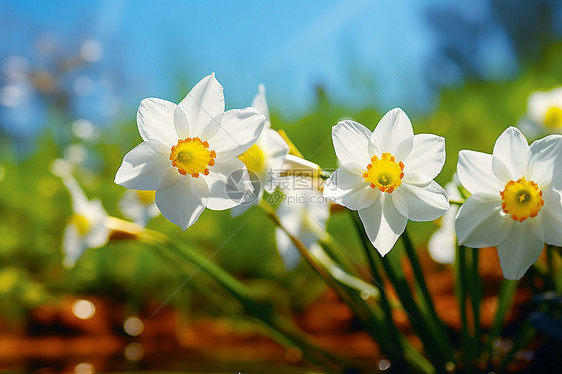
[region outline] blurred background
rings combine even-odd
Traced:
[[[399,106],[409,114],[416,133],[430,132],[446,137],[448,161],[437,181],[444,184],[451,180],[460,148],[490,152],[497,136],[508,126],[517,125],[526,114],[528,96],[536,90],[547,91],[562,83],[562,3],[555,0],[394,1],[287,1],[283,2],[109,1],[2,1],[0,8],[0,370],[46,370],[82,373],[113,370],[202,370],[207,369],[250,370],[257,358],[288,364],[300,361],[299,352],[286,351],[262,336],[256,325],[220,300],[229,300],[202,277],[190,277],[154,253],[154,248],[127,241],[112,242],[101,248],[87,251],[71,270],[62,267],[62,233],[73,212],[69,193],[50,167],[54,159],[65,158],[88,198],[99,198],[110,215],[124,217],[118,205],[126,190],[112,181],[125,153],[142,141],[134,123],[139,102],[148,96],[179,102],[200,78],[214,72],[224,88],[227,109],[249,106],[260,82],[265,84],[274,129],[283,129],[306,157],[328,169],[337,167],[331,140],[331,127],[343,118],[352,118],[372,129],[387,110]],[[274,305],[296,317],[306,331],[350,333],[355,327],[345,308],[338,308],[315,275],[304,264],[287,274],[274,244],[274,228],[255,207],[242,216],[231,220],[229,212],[205,211],[195,226],[185,232],[158,215],[147,226],[187,242],[263,295],[275,295]],[[333,214],[328,229],[354,255],[362,257],[348,214]],[[410,224],[417,245],[423,251],[436,223]],[[357,351],[370,355],[371,343],[354,343]],[[316,307],[328,303],[330,312],[313,313]]]

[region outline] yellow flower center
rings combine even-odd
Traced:
[[[155,199],[155,191],[145,190],[137,190],[137,195],[141,203],[147,205],[152,203]]]
[[[557,128],[562,127],[562,108],[554,106],[548,109],[545,115],[545,117],[544,122],[546,127],[555,128]]]
[[[74,214],[70,219],[70,224],[73,224],[76,228],[80,236],[82,236],[86,235],[89,230],[91,225],[90,224],[89,220],[84,216],[79,214]]]
[[[193,138],[187,138],[183,140],[180,139],[177,144],[171,148],[170,159],[172,161],[172,165],[177,168],[179,173],[183,175],[190,174],[193,178],[198,178],[200,173],[207,175],[209,174],[209,170],[207,166],[211,167],[215,164],[216,152],[213,150],[209,150],[209,145],[207,141],[202,141],[197,137]]]
[[[397,163],[394,156],[389,153],[383,153],[380,159],[376,155],[371,158],[371,163],[367,165],[367,169],[363,174],[364,182],[369,182],[371,188],[377,188],[382,192],[392,193],[397,188],[401,185],[401,181],[404,175],[403,170],[405,165],[401,161]]]
[[[502,208],[505,213],[510,215],[513,220],[520,222],[522,222],[530,217],[536,217],[541,208],[544,204],[542,197],[542,192],[534,181],[526,181],[524,177],[516,181],[510,180],[505,186],[504,190],[500,193],[502,200]]]
[[[264,164],[265,157],[263,152],[255,143],[246,151],[237,157],[246,165],[249,170],[257,174],[262,168]]]

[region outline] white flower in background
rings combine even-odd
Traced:
[[[436,262],[444,264],[450,264],[454,263],[456,251],[456,247],[457,239],[455,231],[455,218],[458,211],[458,205],[452,204],[447,212],[443,216],[441,222],[441,227],[436,230],[430,238],[428,244],[428,250],[431,257]],[[462,199],[458,189],[459,185],[458,177],[454,174],[453,181],[446,184],[445,189],[450,199],[458,200]]]
[[[64,183],[71,195],[73,212],[68,224],[64,231],[62,244],[64,255],[63,264],[67,267],[72,267],[86,249],[102,247],[108,242],[111,230],[108,225],[108,215],[98,199],[89,201],[86,196],[74,178],[68,175],[62,177]]]
[[[254,192],[242,204],[233,208],[231,212],[233,216],[237,216],[243,213],[252,206],[259,204],[263,196],[264,190],[269,193],[273,193],[276,187],[274,180],[276,173],[279,173],[282,167],[290,147],[276,130],[271,129],[269,111],[265,95],[265,88],[263,84],[259,84],[258,91],[252,102],[252,107],[262,114],[266,117],[265,126],[258,139],[250,148],[238,157],[246,166],[251,174],[254,185]]]
[[[562,87],[558,87],[549,91],[535,91],[529,96],[527,104],[527,111],[524,117],[520,122],[519,126],[524,133],[531,137],[544,134],[555,133],[562,133]]]
[[[492,154],[464,150],[460,152],[457,171],[461,183],[472,195],[460,208],[456,221],[456,230],[459,243],[474,248],[497,246],[502,270],[506,279],[520,279],[531,265],[538,259],[545,243],[562,246],[562,198],[559,191],[562,187],[562,135],[551,135],[534,142],[529,146],[526,139],[518,129],[511,127],[502,133],[496,142]]]
[[[335,151],[341,165],[327,181],[324,190],[324,196],[336,203],[358,212],[370,241],[383,257],[389,252],[405,229],[408,219],[416,221],[431,221],[443,215],[449,207],[446,191],[433,180],[442,169],[445,159],[445,146],[443,138],[435,135],[425,134],[414,135],[410,120],[401,109],[397,108],[388,112],[380,121],[373,132],[357,122],[348,120],[340,122],[333,128],[332,134]]]
[[[119,202],[119,208],[126,217],[132,219],[137,224],[141,226],[145,226],[151,218],[156,217],[160,212],[155,202],[155,191],[143,190],[127,190]]]
[[[285,196],[277,209],[277,214],[282,224],[290,234],[296,237],[312,252],[323,252],[315,250],[319,247],[318,240],[323,238],[326,234],[326,226],[330,211],[329,201],[323,195],[319,188],[320,178],[309,178],[305,176],[287,176],[279,180],[279,186]],[[297,266],[300,260],[300,253],[291,240],[281,228],[276,228],[276,237],[277,247],[287,270],[292,270]]]
[[[137,120],[139,132],[144,141],[126,155],[115,177],[115,183],[131,189],[156,191],[156,204],[165,217],[185,230],[196,221],[205,208],[216,210],[229,209],[239,204],[246,193],[252,189],[245,164],[236,157],[248,150],[256,141],[263,129],[265,117],[252,108],[230,110],[225,112],[223,88],[212,73],[199,81],[178,105],[165,100],[152,98],[142,100],[138,111]]]

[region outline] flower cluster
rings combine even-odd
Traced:
[[[545,243],[562,246],[562,135],[550,135],[529,145],[520,130],[510,127],[499,137],[491,154],[469,151],[460,151],[457,169],[458,182],[445,190],[434,180],[445,164],[445,138],[430,134],[414,134],[409,117],[399,108],[388,111],[372,131],[361,124],[350,120],[341,121],[332,128],[332,140],[340,167],[329,176],[317,165],[304,159],[285,136],[272,129],[264,88],[261,84],[250,108],[225,110],[223,88],[212,73],[198,82],[179,104],[153,98],[142,100],[137,115],[138,129],[143,142],[126,154],[115,176],[115,183],[131,189],[120,202],[122,212],[142,227],[159,212],[184,230],[195,223],[204,209],[219,210],[231,209],[232,216],[240,215],[264,199],[276,207],[280,226],[276,232],[277,246],[287,269],[295,268],[300,258],[291,236],[296,237],[311,251],[324,239],[331,205],[340,205],[357,212],[368,238],[382,257],[389,253],[405,229],[408,221],[431,221],[443,216],[443,225],[429,242],[430,253],[440,262],[453,262],[455,242],[472,247],[497,246],[504,275],[507,279],[519,279],[537,259]],[[72,264],[86,247],[100,247],[108,241],[107,215],[99,203],[88,201],[72,178],[64,177],[65,182],[72,194],[76,213],[65,233],[65,251],[68,264]],[[558,89],[548,93],[535,93],[529,100],[529,117],[535,122],[542,119],[546,127],[557,127],[562,123]],[[457,192],[460,183],[469,194],[461,206],[449,209],[450,197],[460,204],[463,199]],[[295,187],[304,181],[311,187],[304,189]]]
[[[505,277],[509,279],[520,279],[526,271],[538,258],[545,244],[562,245],[562,170],[562,135],[550,135],[529,145],[521,132],[514,127],[510,127],[502,133],[496,142],[492,154],[469,151],[461,151],[458,163],[458,176],[461,183],[471,194],[467,201],[460,207],[455,225],[459,243],[472,247],[497,246],[501,265]]]

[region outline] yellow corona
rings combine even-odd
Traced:
[[[404,166],[403,162],[396,162],[395,157],[388,153],[383,153],[381,158],[375,155],[371,159],[371,163],[367,165],[366,171],[362,174],[366,182],[370,183],[370,187],[379,189],[382,192],[392,193],[397,188],[401,186],[401,181],[404,176]]]
[[[544,204],[542,197],[542,192],[536,183],[532,181],[527,181],[524,177],[516,181],[510,180],[505,186],[504,190],[500,192],[502,200],[502,208],[505,213],[511,216],[512,219],[519,222],[522,222],[530,217],[536,217]]]
[[[177,168],[179,173],[183,175],[190,174],[193,178],[198,178],[201,172],[205,175],[209,174],[209,167],[211,167],[215,164],[216,152],[213,150],[209,150],[209,145],[207,141],[202,141],[199,137],[187,138],[183,140],[180,139],[177,144],[171,148],[170,159],[172,161],[172,165]]]

